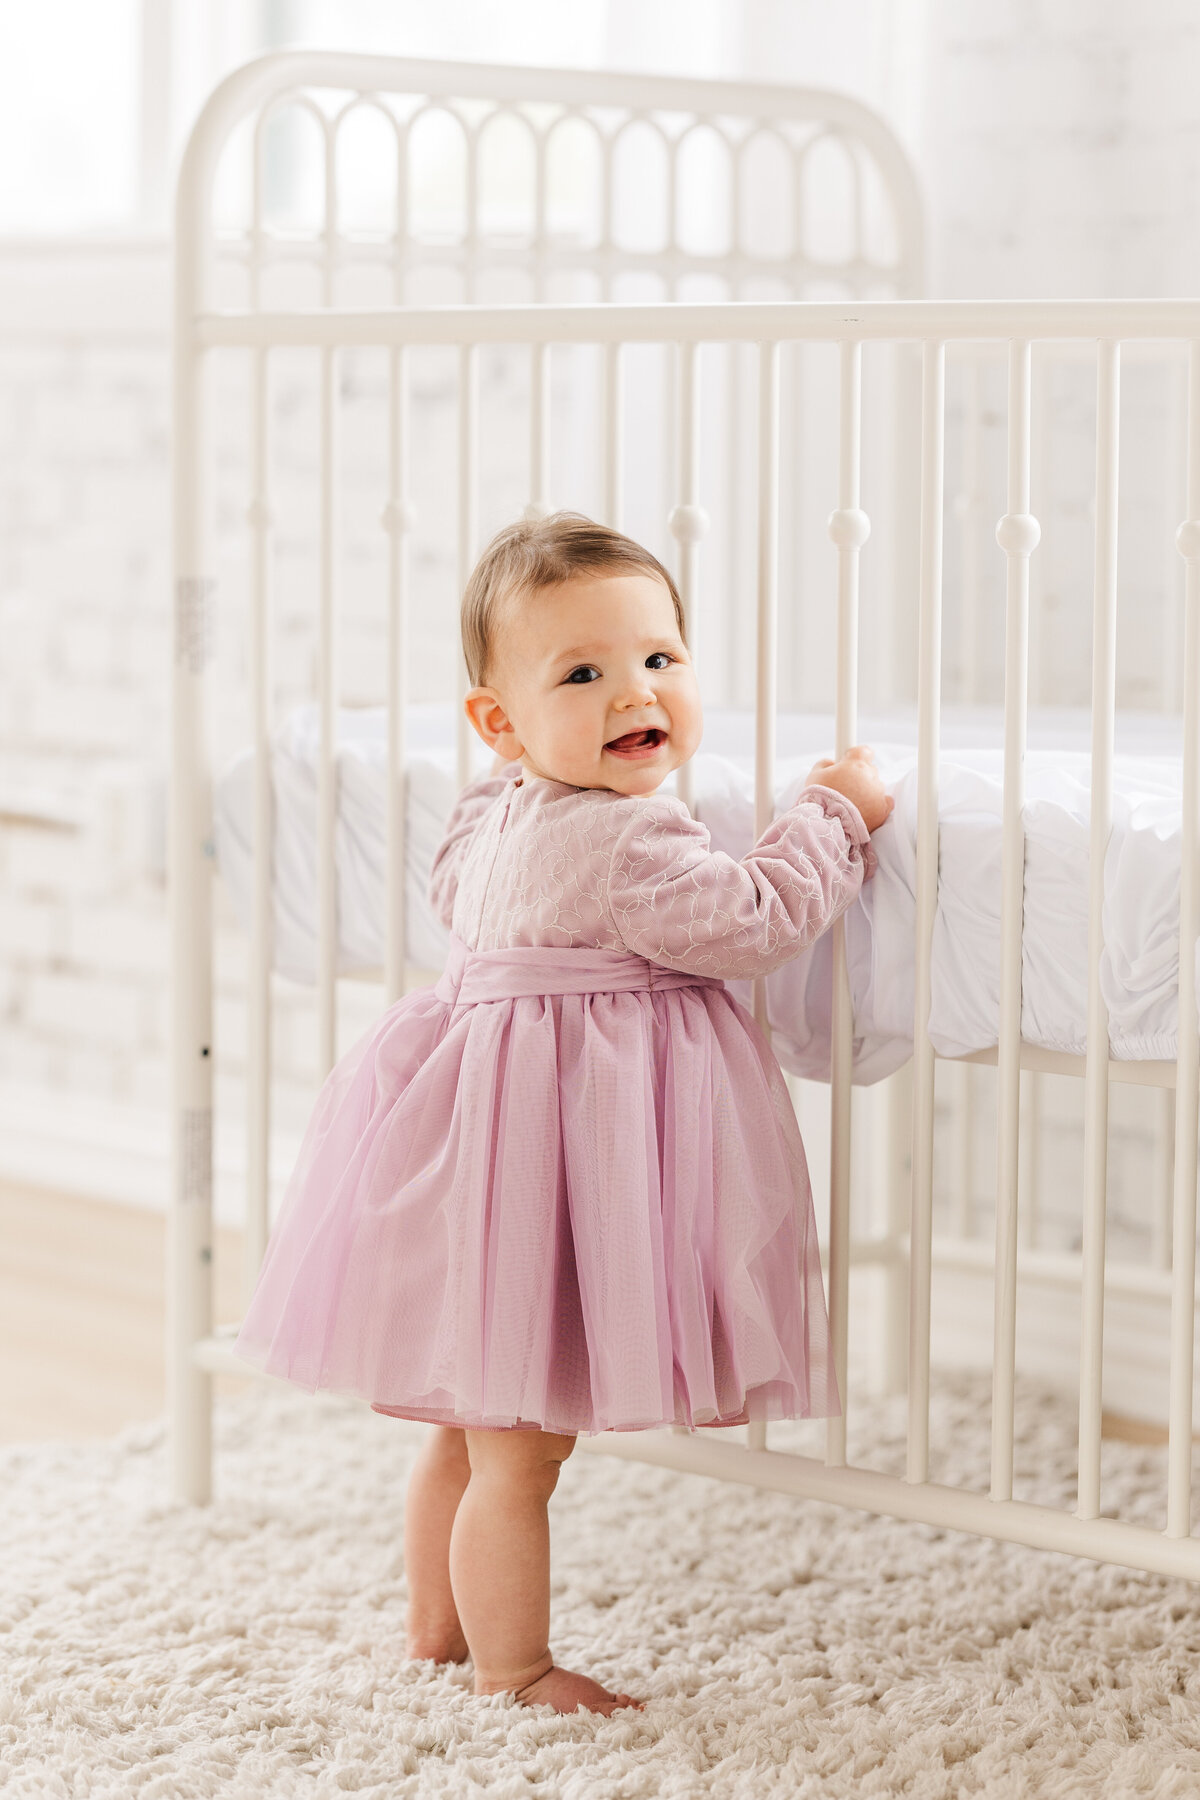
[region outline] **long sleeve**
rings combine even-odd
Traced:
[[[448,930],[451,926],[454,903],[463,855],[479,822],[494,800],[519,773],[522,764],[515,760],[496,772],[470,780],[459,792],[449,815],[444,836],[433,858],[428,887],[428,898],[435,913]]]
[[[742,861],[711,849],[709,832],[677,798],[649,796],[636,805],[615,839],[607,896],[614,924],[627,948],[657,963],[688,972],[735,980],[766,974],[801,952],[851,903],[876,865],[868,833],[858,809],[832,790],[813,785],[802,790],[795,803],[775,819]]]

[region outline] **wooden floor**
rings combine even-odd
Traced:
[[[158,1213],[0,1182],[0,1441],[107,1437],[129,1423],[160,1417],[164,1410],[164,1286],[165,1218]],[[242,1307],[241,1233],[222,1229],[214,1236],[215,1323],[236,1321]],[[1105,1414],[1104,1435],[1142,1443],[1165,1443],[1166,1429]],[[217,1394],[241,1392],[249,1383],[233,1376],[218,1376]]]
[[[0,1184],[0,1441],[108,1437],[128,1423],[160,1417],[164,1410],[164,1288],[165,1216],[145,1210],[46,1191]],[[220,1231],[214,1241],[217,1324],[240,1315],[240,1232]],[[243,1391],[248,1381],[222,1376],[215,1381],[217,1394]]]

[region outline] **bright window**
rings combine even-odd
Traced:
[[[139,186],[141,0],[10,0],[0,11],[0,232],[50,234],[130,225],[138,212]]]

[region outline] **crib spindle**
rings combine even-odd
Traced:
[[[268,483],[268,352],[259,349],[253,353],[252,374],[251,467],[252,494],[247,513],[251,536],[250,683],[255,764],[252,886],[253,890],[247,1006],[247,1187],[243,1253],[247,1296],[252,1291],[266,1248],[269,1226],[269,1167],[272,943],[273,939],[273,793],[270,734],[271,690],[270,659],[270,521]]]
[[[541,341],[531,348],[530,450],[530,497],[525,516],[531,519],[544,518],[551,512],[549,471],[550,417],[549,344]]]
[[[1182,673],[1179,650],[1183,615],[1185,570],[1181,565],[1173,532],[1164,533],[1165,562],[1163,586],[1160,706],[1164,712],[1183,711]],[[1188,513],[1187,456],[1188,437],[1187,386],[1173,358],[1165,370],[1167,419],[1166,423],[1165,518],[1170,521]],[[1166,1185],[1169,1211],[1170,1177]],[[1166,1140],[1169,1145],[1173,1137],[1173,1126]]]
[[[604,350],[604,408],[605,430],[604,491],[604,519],[611,529],[622,530],[622,435],[623,417],[622,394],[622,352],[620,343],[614,341],[606,344]]]
[[[833,926],[832,955],[830,1193],[829,1258],[829,1308],[835,1367],[843,1413],[827,1421],[826,1464],[842,1467],[846,1459],[846,1434],[850,1237],[851,1118],[853,1023],[843,916]],[[845,341],[840,349],[840,423],[839,504],[828,520],[828,533],[837,550],[838,566],[835,756],[841,758],[857,738],[859,564],[861,550],[871,526],[861,507],[861,343]]]
[[[699,346],[693,342],[680,345],[679,395],[679,480],[680,502],[669,515],[668,526],[678,545],[678,585],[685,618],[686,636],[694,664],[700,661],[697,628],[699,545],[709,528],[709,516],[699,504],[699,465],[700,457],[698,364]],[[691,758],[678,770],[677,795],[691,811],[694,799],[694,767]]]
[[[788,347],[781,363],[781,379],[786,378],[789,400],[785,416],[788,428],[781,432],[781,480],[784,493],[801,494],[806,480],[805,425],[812,409],[806,393],[808,372],[805,364],[812,347],[802,341]],[[780,656],[791,703],[803,709],[809,698],[804,680],[810,669],[805,645],[811,634],[806,606],[788,606],[781,622]],[[803,594],[805,578],[805,507],[792,504],[781,524],[786,548],[786,559],[781,548],[781,559],[787,590]]]
[[[408,499],[407,360],[403,346],[389,352],[389,495],[381,521],[388,536],[387,640],[387,765],[385,919],[385,999],[389,1007],[403,995],[407,956],[406,917],[407,779],[405,756],[405,724],[407,637],[408,543],[413,519]]]
[[[337,913],[335,847],[337,791],[336,731],[337,683],[336,581],[338,565],[336,483],[338,435],[337,394],[338,352],[330,346],[321,350],[320,387],[321,482],[320,487],[320,571],[318,625],[318,664],[319,744],[317,793],[318,1041],[318,1075],[325,1076],[336,1061],[337,959]]]
[[[1021,1150],[1018,1173],[1019,1242],[1021,1250],[1037,1250],[1040,1239],[1040,1186],[1039,1181],[1044,1092],[1044,1078],[1038,1070],[1022,1070],[1021,1129]],[[1029,665],[1029,692],[1032,692],[1033,666],[1031,653]]]
[[[1189,350],[1187,517],[1178,530],[1177,544],[1186,564],[1184,623],[1184,725],[1177,1056],[1169,1410],[1167,1536],[1180,1539],[1191,1535],[1191,1515],[1197,1184],[1198,1085],[1200,1062],[1195,959],[1200,926],[1200,341],[1193,340]]]
[[[983,388],[984,373],[981,355],[972,353],[965,369],[965,409],[961,490],[956,500],[960,523],[961,584],[960,589],[960,699],[969,706],[982,700],[983,684],[980,668],[979,621],[981,598],[980,539],[985,500],[982,487]]]
[[[1153,1151],[1153,1203],[1151,1221],[1151,1267],[1164,1272],[1170,1269],[1172,1252],[1175,1110],[1176,1096],[1173,1088],[1161,1088],[1155,1098],[1156,1120]]]
[[[1024,765],[1027,729],[1029,579],[1031,555],[1039,540],[1040,528],[1030,512],[1030,449],[1031,351],[1029,341],[1013,341],[1009,350],[1008,510],[997,526],[996,537],[1007,563],[1001,917],[1001,954],[997,1067],[997,1177],[995,1234],[993,1396],[991,1463],[991,1499],[1008,1500],[1012,1498],[1017,1237],[1021,1072],[1022,951],[1024,882]]]
[[[1078,1518],[1089,1519],[1099,1516],[1110,1054],[1108,1013],[1102,986],[1104,880],[1106,856],[1112,825],[1112,773],[1115,721],[1117,578],[1117,518],[1119,471],[1119,343],[1106,339],[1098,350],[1095,569],[1093,628],[1091,786],[1089,852],[1088,1000],[1084,1106]]]
[[[747,473],[743,448],[749,437],[744,419],[746,382],[744,374],[746,347],[737,342],[724,345],[723,366],[723,409],[721,495],[723,510],[723,539],[722,576],[726,594],[735,594],[746,581],[745,548],[753,539],[747,520]],[[726,606],[721,609],[721,705],[736,705],[744,694],[742,675],[746,657],[745,634],[740,628],[736,607]]]
[[[340,433],[337,401],[341,362],[339,350],[329,343],[320,350],[320,582],[318,612],[318,667],[319,745],[317,797],[317,895],[318,1073],[323,1077],[332,1068],[337,1056],[337,881],[335,857],[337,794],[336,728],[338,696],[337,639],[337,584],[340,555],[337,485]],[[335,126],[333,120],[314,108],[323,134],[325,183],[322,258],[322,298],[324,309],[333,308],[337,263],[338,192]]]
[[[463,593],[473,565],[477,534],[478,455],[477,378],[477,345],[465,344],[460,348],[459,367],[458,468],[459,472],[458,569],[458,595]],[[464,706],[469,680],[464,656],[456,635],[457,704],[456,709],[456,783],[460,790],[470,778],[471,742],[473,731]]]
[[[246,517],[251,537],[249,679],[255,761],[251,929],[247,997],[246,1204],[243,1245],[243,1267],[246,1296],[252,1292],[265,1251],[269,1228],[271,1013],[271,973],[273,950],[273,778],[270,739],[271,687],[270,641],[269,364],[266,349],[251,353],[250,494]],[[251,309],[260,308],[263,258],[263,164],[260,120],[253,151],[249,283]]]
[[[773,791],[776,736],[778,611],[779,411],[779,381],[780,359],[778,343],[766,342],[759,347],[759,421],[755,763],[755,799],[754,832],[756,841],[771,824],[774,807]],[[757,976],[753,984],[753,1014],[760,1026],[769,1035],[765,977]]]
[[[1055,363],[1052,349],[1037,355],[1038,377],[1032,395],[1031,491],[1047,510],[1054,505],[1053,477],[1056,466],[1054,421],[1056,417],[1053,388]],[[1052,636],[1048,623],[1047,595],[1052,591],[1054,570],[1047,565],[1050,545],[1031,565],[1029,628],[1029,697],[1035,707],[1043,703],[1054,685],[1049,679]],[[1040,1122],[1033,1123],[1026,1138],[1034,1168],[1040,1165]]]
[[[961,1062],[957,1079],[959,1089],[952,1115],[953,1129],[953,1168],[951,1203],[951,1232],[956,1240],[970,1239],[974,1234],[975,1198],[975,1147],[977,1127],[976,1072],[972,1064]]]
[[[919,638],[918,669],[918,800],[913,1082],[912,1193],[910,1229],[909,1382],[907,1480],[921,1483],[928,1480],[934,1091],[934,1055],[929,1030],[932,990],[932,951],[938,876],[938,766],[940,719],[945,347],[943,341],[926,341],[923,356]]]
[[[780,350],[777,342],[763,342],[759,347],[759,463],[755,769],[755,840],[768,828],[773,816],[776,731],[778,623],[779,413]],[[770,1042],[765,977],[757,976],[753,983],[753,1015]],[[748,1426],[747,1443],[751,1450],[766,1448],[765,1421],[758,1420]]]
[[[1019,1176],[1019,1229],[1022,1249],[1036,1247],[1039,1241],[1042,1204],[1041,1178],[1046,1085],[1043,1072],[1027,1069],[1021,1077],[1026,1099],[1022,1111],[1022,1154]],[[1046,507],[1054,504],[1049,490],[1054,453],[1053,410],[1049,397],[1053,367],[1051,356],[1034,355],[1039,368],[1031,392],[1031,441],[1030,474],[1031,497],[1043,495]],[[1049,590],[1045,551],[1030,562],[1027,662],[1027,697],[1035,707],[1046,695],[1049,642],[1047,597]]]

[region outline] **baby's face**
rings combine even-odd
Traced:
[[[502,624],[493,659],[493,686],[473,689],[466,703],[477,731],[501,754],[521,761],[526,771],[585,788],[605,788],[628,794],[649,794],[698,747],[702,733],[702,709],[692,661],[679,635],[672,598],[658,577],[641,572],[581,576],[517,600]]]

